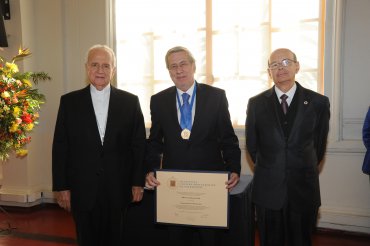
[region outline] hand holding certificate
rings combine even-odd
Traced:
[[[177,171],[171,170],[156,170],[156,179],[162,184],[156,187],[156,222],[183,225],[228,228],[228,216],[229,194],[224,182],[228,180],[229,172],[223,172]]]

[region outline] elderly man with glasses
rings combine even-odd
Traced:
[[[312,245],[311,238],[316,222],[318,209],[320,205],[319,171],[318,166],[323,160],[326,147],[330,116],[329,101],[327,97],[302,87],[294,78],[300,69],[300,65],[295,54],[290,49],[277,49],[272,53],[268,62],[268,72],[274,83],[273,87],[250,99],[248,104],[246,126],[246,142],[248,151],[254,163],[254,172],[252,198],[256,208],[257,222],[261,245],[288,245],[295,246]]]

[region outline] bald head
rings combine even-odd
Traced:
[[[300,65],[294,52],[286,48],[277,49],[271,53],[268,63],[268,72],[274,83],[281,91],[286,92],[292,88],[295,83],[295,76],[298,72],[300,68]]]
[[[277,49],[272,52],[268,61],[268,66],[271,62],[271,56],[272,58],[275,54],[276,56],[276,53],[287,53],[291,55],[292,59],[292,60],[297,61],[297,57],[295,53],[289,49],[285,48],[281,48]]]

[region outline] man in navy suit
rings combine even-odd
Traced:
[[[317,214],[320,204],[319,173],[318,166],[324,158],[330,119],[329,101],[327,97],[302,87],[295,79],[295,74],[300,70],[300,65],[295,54],[288,49],[277,49],[272,53],[268,62],[268,72],[273,81],[275,86],[250,99],[248,104],[246,126],[246,138],[247,148],[251,157],[255,164],[253,182],[252,199],[255,204],[261,245],[289,245],[294,246],[311,245],[311,235],[316,224]]]
[[[146,184],[147,188],[153,188],[160,184],[154,176],[153,170],[161,167],[165,169],[222,171],[230,171],[231,175],[224,187],[231,190],[238,182],[241,168],[240,159],[241,154],[237,137],[234,132],[230,118],[227,99],[224,91],[220,89],[204,84],[197,83],[194,78],[195,68],[195,61],[189,50],[183,47],[174,47],[167,52],[165,59],[170,76],[175,85],[152,96],[150,105],[152,124],[148,141],[147,161],[149,165],[149,171],[146,178]],[[216,245],[216,229],[169,226],[169,245],[192,245],[193,234],[198,235],[202,246]],[[183,94],[188,93],[188,102],[190,107],[189,114],[188,126],[184,125],[184,113],[181,107],[184,103]]]
[[[116,59],[113,50],[104,45],[96,45],[89,49],[85,66],[90,85],[80,90],[71,92],[61,97],[55,129],[52,154],[53,189],[56,193],[58,204],[65,209],[72,212],[76,227],[78,244],[84,246],[122,245],[122,226],[124,211],[130,201],[138,202],[142,199],[145,174],[143,167],[146,140],[144,122],[139,102],[138,97],[127,92],[117,89],[110,84],[116,70]]]

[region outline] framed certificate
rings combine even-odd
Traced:
[[[228,228],[229,224],[228,216],[229,208],[229,194],[225,183],[229,177],[229,172],[190,171],[170,170],[162,169],[156,171],[156,179],[161,183],[156,188],[155,211],[155,219],[157,223],[171,224],[192,226],[213,227]]]

